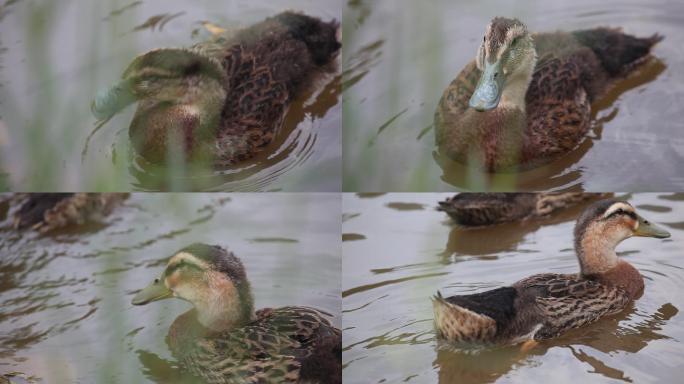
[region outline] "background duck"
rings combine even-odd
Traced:
[[[447,213],[455,223],[465,226],[482,226],[545,216],[563,208],[567,208],[588,200],[606,197],[607,194],[574,192],[566,192],[564,193],[460,193],[439,203],[437,210]]]
[[[203,244],[193,244],[181,250],[171,257],[164,272],[150,285],[137,294],[131,302],[135,305],[144,305],[152,301],[175,297],[188,301],[195,307],[178,317],[168,331],[167,342],[172,352],[188,371],[210,383],[300,383],[304,382],[341,383],[341,332],[330,323],[328,314],[313,308],[292,306],[254,311],[252,292],[242,262],[233,254],[220,247]]]
[[[94,115],[104,121],[133,102],[140,102],[129,129],[129,136],[135,150],[147,160],[154,163],[162,163],[176,159],[206,159],[218,165],[229,165],[252,157],[272,141],[277,133],[291,102],[311,87],[321,74],[334,68],[333,62],[341,46],[338,40],[338,21],[324,22],[317,18],[293,12],[284,12],[232,35],[225,34],[187,49],[157,49],[137,57],[124,73],[122,81],[97,96],[92,105]]]
[[[59,228],[82,225],[88,222],[100,221],[109,214],[128,197],[129,193],[26,193],[12,196],[19,208],[12,214],[12,224],[15,229],[21,230],[30,228],[42,233],[46,233]]]
[[[496,17],[488,25],[475,60],[467,65],[445,91],[435,114],[436,141],[442,152],[455,161],[478,166],[488,171],[526,169],[552,161],[575,148],[589,130],[591,115],[591,103],[598,98],[617,80],[625,76],[647,57],[652,46],[664,38],[656,34],[647,38],[639,38],[622,33],[619,29],[598,28],[578,31],[531,34],[520,20]]]
[[[470,295],[458,295],[445,298],[438,292],[433,303],[437,336],[450,342],[503,343],[532,342],[555,337],[570,329],[580,327],[606,316],[620,312],[630,303],[641,296],[644,288],[643,278],[631,264],[619,259],[614,248],[623,240],[632,236],[667,238],[671,234],[639,216],[631,205],[626,202],[611,199],[595,203],[586,210],[577,221],[574,233],[575,248],[580,266],[580,274],[558,274],[550,273],[534,275],[519,281],[510,286]]]

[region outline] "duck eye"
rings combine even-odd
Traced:
[[[155,278],[154,281],[155,284],[159,283],[159,278]]]

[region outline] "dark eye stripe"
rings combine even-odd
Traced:
[[[618,210],[614,212],[606,218],[608,219],[613,217],[617,215],[626,215],[635,220],[637,220],[637,216],[635,212],[622,210],[623,209],[618,209]]]

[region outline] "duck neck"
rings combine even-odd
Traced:
[[[518,109],[524,112],[526,111],[526,95],[533,75],[537,60],[536,50],[532,49],[532,51],[513,73],[507,78],[505,87],[503,89],[500,102],[499,107],[507,109]]]
[[[584,234],[575,244],[581,270],[581,277],[600,282],[601,284],[618,287],[624,290],[628,294],[631,299],[636,299],[641,295],[644,289],[644,283],[643,278],[637,269],[627,262],[619,259],[615,251],[615,247],[625,238],[614,238],[597,234]]]
[[[607,272],[617,266],[619,261],[615,249],[617,245],[623,239],[614,239],[610,237],[586,233],[577,238],[575,242],[575,247],[580,266],[582,276],[596,275]]]
[[[213,331],[227,331],[245,325],[250,322],[255,318],[254,311],[253,299],[249,283],[245,281],[238,286],[236,286],[231,283],[224,283],[220,280],[210,281],[210,285],[216,285],[210,287],[208,296],[202,299],[194,302],[195,308],[197,311],[197,320],[205,327]]]

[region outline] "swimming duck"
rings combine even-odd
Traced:
[[[92,112],[99,120],[106,120],[132,103],[140,102],[129,129],[129,137],[137,153],[152,163],[165,163],[172,160],[209,160],[217,165],[230,165],[252,157],[272,141],[277,133],[291,102],[309,89],[321,74],[331,70],[341,45],[338,39],[339,22],[324,22],[317,18],[293,12],[284,12],[231,35],[225,33],[187,49],[157,49],[137,57],[124,72],[120,82],[97,95],[92,104]]]
[[[100,221],[112,212],[114,208],[122,203],[130,195],[127,193],[30,193],[18,195],[20,207],[13,214],[13,228],[20,230],[30,228],[41,233],[46,233],[59,228],[82,225],[88,222]]]
[[[647,58],[652,46],[664,38],[657,34],[647,38],[639,38],[622,33],[619,29],[600,28],[576,31],[532,34],[522,22],[516,19],[497,17],[489,23],[475,60],[469,63],[445,90],[435,114],[436,142],[443,153],[457,162],[476,166],[488,171],[524,170],[550,162],[574,149],[584,137],[590,127],[591,103],[601,97],[611,85],[626,75]]]
[[[439,203],[437,210],[445,212],[459,225],[468,226],[482,226],[546,216],[560,209],[567,208],[585,201],[606,195],[596,193],[567,192],[563,193],[460,193]]]
[[[620,312],[629,304],[641,296],[644,288],[644,281],[638,270],[627,262],[618,258],[614,248],[622,241],[633,236],[668,238],[670,234],[637,214],[634,208],[627,202],[610,199],[594,203],[579,217],[574,230],[574,243],[580,267],[579,274],[563,274],[547,273],[530,276],[509,286],[470,295],[458,295],[445,298],[438,292],[433,299],[434,319],[438,337],[449,342],[494,343],[513,343],[525,342],[529,349],[536,341],[556,337],[568,330],[586,325],[606,316]]]
[[[144,305],[154,301],[174,297],[188,301],[195,307],[179,316],[170,327],[167,337],[167,342],[173,354],[189,372],[209,383],[298,383],[306,382],[341,383],[341,332],[330,323],[327,313],[313,308],[294,306],[254,310],[252,292],[242,262],[232,253],[220,247],[203,244],[193,244],[179,251],[171,257],[162,275],[133,298],[133,305]]]

